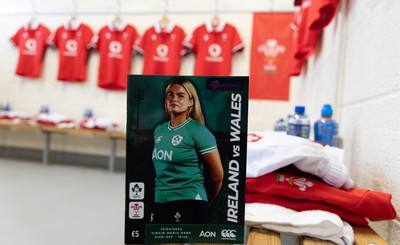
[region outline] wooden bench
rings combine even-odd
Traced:
[[[52,126],[34,125],[16,123],[0,121],[0,129],[11,130],[24,130],[37,131],[43,133],[44,137],[43,139],[42,160],[43,164],[47,165],[49,159],[49,155],[51,150],[51,137],[53,134],[76,135],[102,137],[107,137],[110,141],[110,150],[108,166],[109,171],[111,172],[114,170],[114,166],[116,155],[116,145],[118,139],[126,139],[126,135],[125,132],[121,132],[100,130],[79,128],[60,128]]]
[[[281,238],[281,234],[277,232],[271,231],[265,229],[255,228],[251,228],[248,236],[246,245],[290,245],[288,244],[282,244]],[[388,245],[388,243],[381,238],[378,234],[369,227],[353,227],[355,238],[354,245]],[[334,245],[336,244],[330,241],[321,240],[309,237],[299,237],[297,245]],[[163,244],[166,245],[184,245],[179,243],[171,243],[169,244]],[[203,243],[193,243],[190,245],[206,245]],[[206,243],[209,245],[222,245],[219,243]]]
[[[265,230],[257,228],[251,228],[247,241],[247,245],[259,245],[263,244],[270,245],[281,245],[281,241],[280,234],[276,232],[270,231]],[[353,227],[354,233],[355,245],[388,245],[388,243],[383,239],[374,231],[369,227]],[[335,243],[328,241],[321,240],[309,237],[301,237],[299,243],[303,245],[334,245]]]

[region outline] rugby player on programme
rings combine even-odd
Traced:
[[[176,79],[169,83],[165,91],[165,107],[166,115],[169,120],[157,126],[154,133],[154,146],[152,157],[156,173],[155,182],[155,203],[151,213],[151,222],[162,224],[184,223],[189,224],[210,223],[210,216],[209,208],[221,189],[223,178],[223,169],[215,138],[205,125],[204,117],[196,90],[191,81]]]

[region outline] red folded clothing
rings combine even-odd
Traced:
[[[329,205],[336,206],[360,216],[365,217],[373,221],[390,220],[396,218],[396,212],[391,202],[392,195],[386,193],[369,190],[354,188],[346,190],[335,188],[317,180],[304,177],[283,172],[276,171],[256,178],[246,178],[246,192],[265,194],[273,196],[289,198],[299,200],[306,200]]]

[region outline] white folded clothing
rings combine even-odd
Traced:
[[[354,233],[352,228],[348,223],[341,220],[340,217],[332,213],[320,210],[313,210],[298,212],[278,205],[255,203],[247,203],[245,209],[245,222],[247,226],[256,227],[260,227],[274,231],[281,232],[293,235],[304,236],[308,236],[324,240],[328,240],[341,245],[349,245],[354,243]]]
[[[318,176],[327,183],[337,188],[342,188],[349,189],[353,187],[354,183],[349,177],[347,168],[344,163],[344,150],[335,147],[325,146],[300,137],[274,132],[250,132],[248,134],[247,157],[247,168],[246,177],[251,178],[255,178],[274,171],[278,169],[292,164],[302,171]]]
[[[45,124],[47,123],[56,125],[62,122],[70,121],[67,116],[62,114],[56,113],[40,113],[37,117],[37,119],[36,120]]]
[[[110,129],[116,126],[116,124],[111,122],[110,120],[103,118],[85,118],[87,119],[83,119],[80,123],[80,125],[82,128],[93,129],[99,129],[103,130]]]

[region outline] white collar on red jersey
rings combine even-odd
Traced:
[[[167,23],[164,27],[160,22],[156,22],[154,25],[155,31],[158,33],[164,32],[169,33],[171,33],[175,26],[175,24],[171,22]]]
[[[218,23],[218,25],[214,27],[214,25],[211,20],[210,20],[205,23],[207,31],[210,32],[222,32],[226,24],[226,22],[222,20]]]
[[[30,30],[35,30],[39,27],[40,23],[40,22],[35,19],[37,18],[34,18],[32,19],[27,23],[24,25],[25,30],[32,29]]]
[[[111,31],[115,31],[115,30],[119,31],[123,31],[127,25],[127,23],[125,22],[120,22],[116,23],[112,22],[108,24],[108,26]]]
[[[77,18],[73,17],[72,16],[71,20],[70,20],[64,24],[65,29],[70,30],[77,30],[81,24],[81,23]]]

